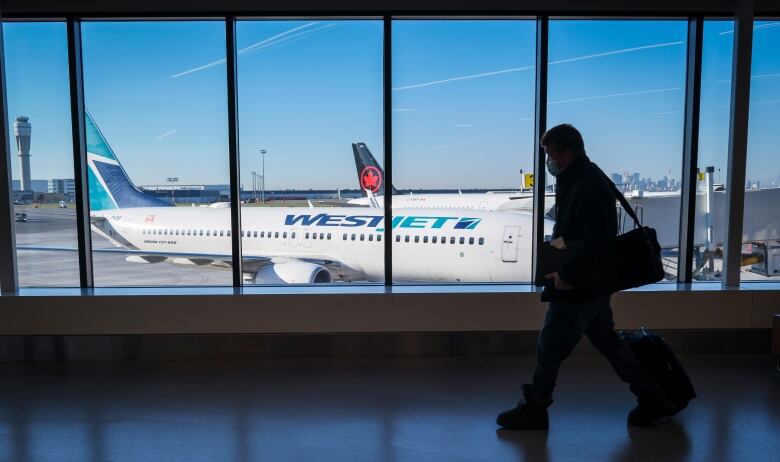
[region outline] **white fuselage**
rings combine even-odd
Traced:
[[[400,194],[392,196],[392,208],[397,209],[404,209],[408,208],[415,209],[423,208],[432,209],[456,209],[494,211],[532,212],[533,206],[533,193],[529,191],[517,191],[513,192],[496,192],[455,194],[449,193],[413,194]],[[348,203],[355,205],[363,205],[368,206],[370,203],[368,198],[364,197],[349,200]],[[545,202],[545,211],[554,205],[555,198],[554,194],[548,192]],[[376,196],[377,203],[382,206],[383,196]]]
[[[393,278],[398,281],[507,282],[530,281],[532,216],[524,213],[486,212],[475,210],[395,209],[393,223]],[[295,261],[315,262],[329,269],[334,279],[380,281],[384,280],[384,222],[382,209],[330,208],[253,208],[242,208],[242,248],[244,257],[268,258],[274,264]],[[230,208],[131,208],[92,213],[106,219],[94,221],[93,228],[120,246],[142,252],[195,255],[189,259],[197,259],[197,255],[223,255],[222,261],[228,261],[231,251]],[[546,222],[546,234],[551,233],[552,223]]]

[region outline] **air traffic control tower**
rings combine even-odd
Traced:
[[[21,180],[20,189],[26,191],[30,191],[33,189],[32,185],[30,167],[30,148],[31,126],[29,122],[29,118],[24,116],[18,116],[14,124],[14,132],[16,139],[18,151],[20,159],[20,166],[21,170],[20,175]]]

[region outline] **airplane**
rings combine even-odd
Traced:
[[[245,207],[241,209],[244,281],[261,284],[320,283],[359,281],[379,282],[384,280],[384,214],[379,208],[329,207]],[[126,261],[151,264],[165,262],[180,265],[231,268],[231,247],[230,208],[192,207],[176,207],[136,187],[90,115],[86,113],[86,125],[88,177],[91,229],[115,245],[116,249],[96,249],[92,251],[127,254]],[[531,280],[531,247],[532,215],[525,213],[488,212],[478,210],[404,209],[397,208],[393,218],[393,280],[403,282],[515,282]],[[551,234],[553,222],[545,222],[545,234]],[[40,247],[31,250],[48,250]]]
[[[420,207],[452,209],[459,208],[474,210],[490,210],[531,213],[533,204],[531,191],[504,192],[493,192],[469,194],[435,193],[410,195],[401,193],[393,187],[392,207],[415,208]],[[666,250],[675,249],[679,244],[679,221],[669,217],[678,217],[680,212],[680,191],[659,192],[627,191],[624,195],[639,217],[641,222],[655,228],[660,245]],[[774,240],[778,238],[776,230],[780,228],[775,214],[776,205],[780,200],[780,188],[769,188],[760,190],[746,190],[745,207],[752,214],[746,215],[742,241],[746,243]],[[350,205],[370,205],[368,192],[373,193],[377,203],[381,205],[384,192],[384,172],[364,142],[352,143],[358,177],[358,181],[365,197],[349,200]],[[708,230],[705,205],[706,197],[705,191],[699,189],[697,197],[694,244],[699,245],[722,244],[725,219],[724,191],[715,191],[713,199],[711,225]],[[618,215],[619,233],[625,233],[634,228],[634,224],[616,203],[616,211]],[[545,218],[554,220],[555,193],[547,193],[545,197]]]
[[[490,191],[483,193],[456,194],[448,193],[403,194],[391,185],[393,208],[432,208],[480,210],[491,211],[498,210],[531,213],[533,208],[533,191]],[[372,191],[381,205],[385,189],[384,178],[384,172],[364,142],[352,143],[353,153],[357,170],[358,183],[364,197],[351,199],[346,203],[349,205],[369,205],[367,191]],[[545,210],[549,212],[555,202],[554,193],[547,193],[545,200]]]

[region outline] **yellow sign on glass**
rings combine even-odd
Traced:
[[[697,174],[699,182],[700,181],[704,181],[705,177],[705,173],[701,172],[700,172]]]
[[[534,184],[534,174],[532,173],[525,173],[523,177],[523,189],[528,189],[533,188]]]

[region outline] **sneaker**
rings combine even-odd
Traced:
[[[640,395],[637,400],[638,404],[629,412],[627,421],[629,425],[644,427],[652,427],[660,425],[669,421],[670,416],[675,414],[677,409],[673,402],[660,390]]]
[[[507,430],[544,430],[549,428],[549,424],[547,408],[552,402],[545,404],[539,404],[531,403],[525,399],[522,399],[515,408],[505,411],[498,415],[495,423]]]

